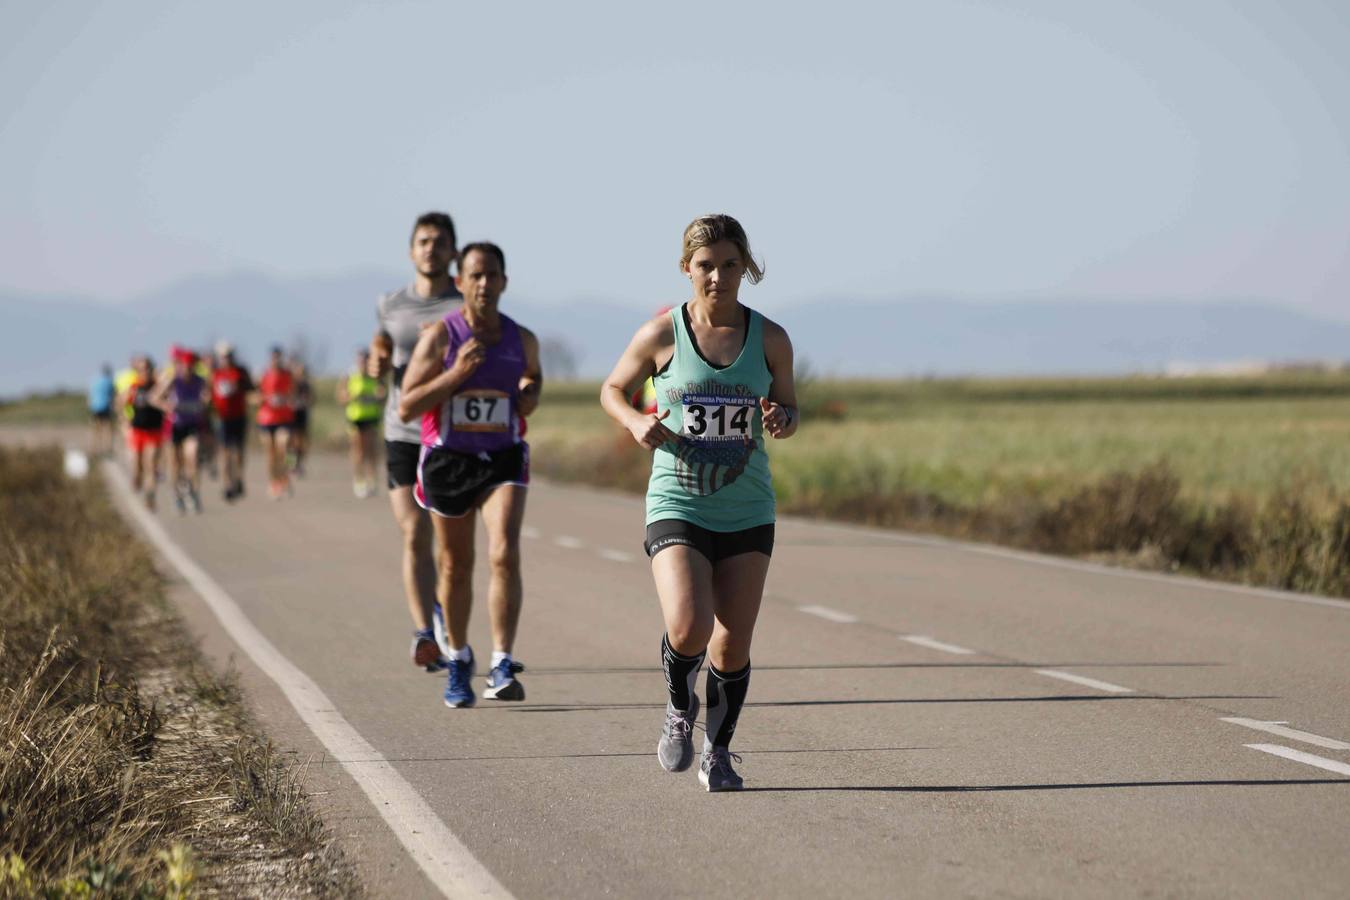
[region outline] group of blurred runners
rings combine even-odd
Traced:
[[[92,422],[91,449],[97,455],[112,454],[118,431],[123,437],[135,489],[149,509],[156,509],[158,486],[165,474],[166,454],[175,505],[179,512],[202,512],[202,470],[221,480],[223,499],[230,503],[245,496],[244,465],[251,410],[268,457],[270,495],[276,500],[291,493],[291,476],[303,474],[308,445],[308,411],[312,401],[312,388],[304,362],[288,358],[281,347],[273,347],[269,364],[257,383],[230,343],[221,340],[210,354],[175,345],[168,350],[169,365],[157,369],[150,355],[134,354],[127,368],[116,373],[106,364],[91,384],[87,400]]]
[[[644,539],[665,624],[659,647],[668,696],[656,753],[665,771],[686,771],[696,757],[693,734],[701,710],[706,718],[698,779],[709,792],[742,788],[729,747],[749,688],[751,643],[774,543],[775,501],[763,437],[789,438],[799,426],[787,332],[738,300],[741,284],[764,276],[740,224],[727,215],[695,218],[684,230],[679,267],[690,283],[690,300],[661,310],[638,330],[601,388],[600,405],[652,456]],[[543,380],[536,335],[499,310],[508,283],[505,252],[490,241],[459,245],[451,216],[433,211],[416,219],[409,239],[413,282],[381,296],[376,303],[377,329],[335,391],[348,426],[353,494],[364,499],[377,493],[378,428],[383,433],[386,489],[401,539],[402,591],[412,624],[411,661],[429,672],[447,671],[442,702],[455,710],[474,706],[476,657],[468,641],[477,518],[483,519],[488,549],[488,604],[493,648],[481,697],[501,701],[524,700],[523,665],[513,657],[522,608],[521,539],[531,467],[525,421],[540,402]],[[98,447],[110,444],[113,419],[124,421],[135,485],[153,509],[161,446],[171,442],[178,509],[201,509],[199,456],[212,461],[216,442],[224,451],[224,497],[242,498],[245,436],[251,404],[267,457],[270,495],[288,496],[291,476],[303,471],[311,390],[303,367],[276,348],[257,383],[223,343],[210,361],[175,348],[172,367],[158,374],[146,356],[117,378],[106,369],[89,396]],[[709,665],[702,702],[695,683],[705,658]]]

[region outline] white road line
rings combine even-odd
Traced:
[[[632,554],[607,548],[600,548],[597,552],[602,558],[616,562],[623,563],[631,563],[637,558]]]
[[[1291,728],[1285,727],[1288,723],[1283,721],[1263,721],[1238,717],[1223,717],[1222,721],[1273,734],[1282,737],[1299,741],[1334,750],[1350,750],[1350,743]]]
[[[372,804],[434,886],[447,897],[511,897],[508,891],[480,864],[393,766],[346,721],[316,684],[263,636],[229,595],[171,539],[157,519],[145,510],[133,495],[121,471],[112,462],[104,462],[103,472],[119,499],[124,512],[136,522],[153,545],[205,601],[230,636],[279,687],[307,726],[366,793]]]
[[[834,610],[826,607],[812,605],[799,607],[799,611],[841,624],[852,624],[858,621],[857,617],[850,614]]]
[[[974,655],[977,651],[938,641],[929,636],[919,635],[900,635],[901,639],[916,645],[943,652],[960,655]]]
[[[1350,765],[1294,749],[1272,744],[1245,744],[1246,747],[1340,774],[1350,776]]]
[[[533,540],[540,538],[541,534],[539,530],[532,526],[522,526],[521,533],[522,537]]]
[[[559,546],[568,549],[581,549],[585,544],[579,539],[575,537],[567,535],[559,535],[554,538],[554,543]]]
[[[1099,680],[1051,669],[1037,669],[1033,672],[1041,675],[1062,680],[1111,693],[1134,693],[1134,689],[1129,688]]]

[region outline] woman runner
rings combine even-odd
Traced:
[[[134,358],[134,376],[122,395],[122,402],[129,411],[128,446],[132,459],[133,471],[132,488],[139,493],[143,491],[145,506],[152,511],[156,508],[156,492],[165,415],[155,396],[156,384],[153,361],[145,355]]]
[[[601,389],[601,406],[645,448],[654,451],[647,500],[645,549],[649,555],[666,628],[660,645],[669,701],[657,753],[660,766],[673,773],[690,768],[694,754],[692,731],[700,706],[695,687],[698,670],[707,655],[705,736],[698,778],[708,791],[740,790],[744,783],[731,764],[741,760],[728,749],[749,687],[751,642],[774,542],[775,499],[762,435],[789,438],[798,426],[790,339],[782,327],[739,303],[741,279],[757,284],[764,273],[752,256],[744,228],[728,215],[708,215],[694,220],[684,231],[680,268],[691,281],[693,299],[641,326]],[[649,414],[632,408],[628,400],[647,377],[653,378],[658,411]]]

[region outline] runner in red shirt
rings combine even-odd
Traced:
[[[224,500],[232,501],[244,495],[244,475],[245,441],[247,426],[247,395],[255,389],[249,371],[235,360],[233,348],[228,342],[222,341],[216,345],[216,364],[211,374],[212,404],[219,421],[221,446],[225,448],[225,481]]]
[[[140,356],[133,361],[135,376],[122,395],[121,403],[131,411],[128,434],[128,445],[133,465],[133,489],[138,493],[143,493],[146,507],[153,511],[156,505],[155,498],[165,418],[164,410],[155,396],[156,381],[153,363],[148,357]]]
[[[269,474],[269,494],[274,499],[279,499],[291,490],[286,454],[295,412],[295,379],[286,362],[283,348],[275,345],[271,351],[270,365],[259,380],[260,403],[256,419],[268,458]]]

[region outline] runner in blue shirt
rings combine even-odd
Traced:
[[[88,407],[91,417],[91,434],[90,449],[91,455],[98,456],[111,454],[113,442],[114,403],[116,392],[111,365],[104,363],[100,372],[91,382],[88,394]]]

